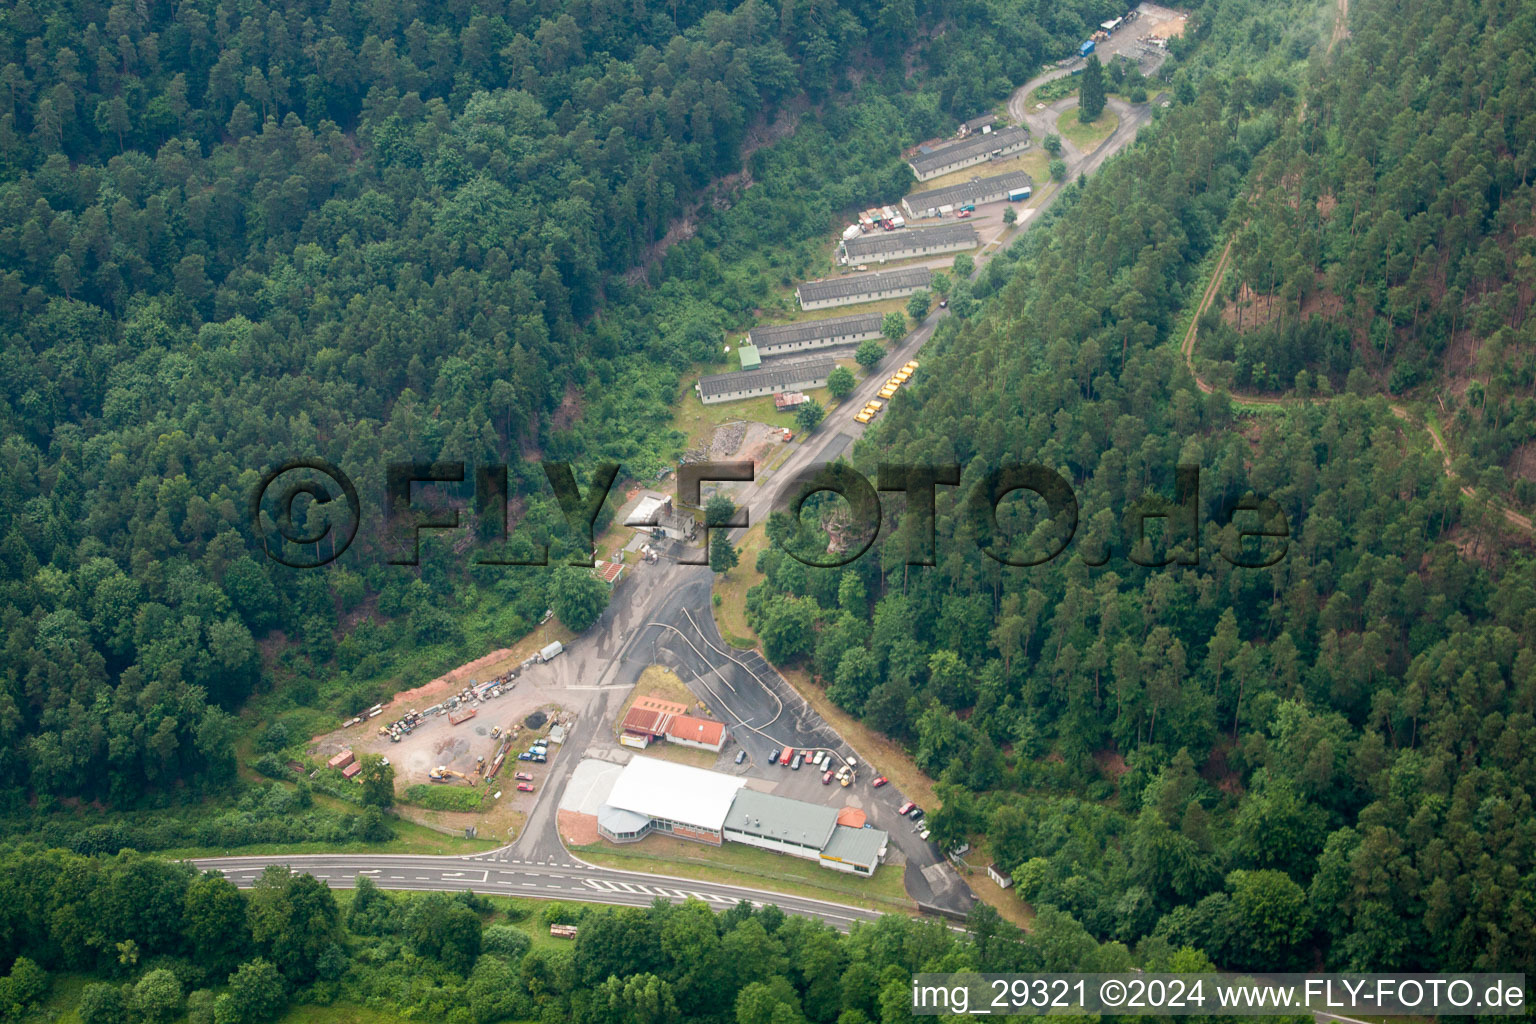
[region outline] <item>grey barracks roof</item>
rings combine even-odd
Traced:
[[[997,124],[999,120],[998,116],[994,114],[984,114],[963,122],[963,127],[968,131],[976,131],[986,126]]]
[[[1026,187],[1032,187],[1034,183],[1030,175],[1021,170],[998,175],[979,178],[957,185],[914,193],[905,197],[903,203],[909,210],[919,211],[980,201],[981,197],[1004,195],[1013,190]]]
[[[843,244],[849,260],[855,262],[871,259],[879,259],[891,254],[912,252],[925,248],[939,248],[963,244],[973,246],[979,243],[977,232],[971,225],[958,223],[929,227],[921,227],[866,235],[849,240]]]
[[[770,388],[774,390],[792,390],[811,381],[824,381],[836,365],[835,359],[825,358],[778,363],[772,368],[705,376],[701,376],[699,383],[701,395],[706,398],[753,389]]]
[[[821,851],[837,826],[837,809],[743,788],[737,794],[724,823],[725,829],[811,847]]]
[[[874,828],[853,828],[838,824],[822,851],[824,858],[850,863],[869,865],[877,862],[880,850],[888,843],[888,832]]]
[[[750,333],[753,343],[759,346],[778,346],[872,331],[878,333],[882,328],[882,317],[878,314],[859,314],[834,318],[779,325],[753,327]]]
[[[931,281],[931,271],[925,267],[914,267],[878,273],[857,274],[828,280],[802,283],[797,289],[802,301],[816,302],[858,295],[871,294],[903,288],[918,288],[927,287]]]
[[[919,175],[960,162],[975,158],[993,151],[1017,145],[1028,138],[1028,131],[1021,127],[1005,127],[986,134],[975,135],[958,142],[935,149],[928,153],[915,155],[908,162]]]

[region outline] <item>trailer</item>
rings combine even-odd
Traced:
[[[562,653],[564,649],[563,644],[557,640],[541,648],[540,655],[541,660],[548,661]]]
[[[1027,186],[1008,191],[1007,200],[1010,202],[1017,202],[1029,199],[1032,195],[1032,188]]]
[[[1085,58],[1094,52],[1096,45],[1093,40],[1089,39],[1084,41],[1080,46],[1079,51],[1079,56]]]
[[[472,708],[454,712],[448,716],[451,725],[456,726],[477,716],[479,710]]]

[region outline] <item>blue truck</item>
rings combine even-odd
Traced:
[[[1094,41],[1090,39],[1085,41],[1080,45],[1079,52],[1080,57],[1085,58],[1095,51],[1096,45]]]

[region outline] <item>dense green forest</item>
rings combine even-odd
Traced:
[[[1469,476],[1494,493],[1536,504],[1536,323],[1530,314],[1536,290],[1532,189],[1536,160],[1536,88],[1528,60],[1535,29],[1530,11],[1487,3],[1363,8],[1348,56],[1308,92],[1313,116],[1260,159],[1237,219],[1228,309],[1208,314],[1200,354],[1213,361],[1213,377],[1241,391],[1334,389],[1411,395],[1435,404]]]
[[[0,11],[0,486],[0,808],[53,807],[55,799],[160,805],[233,786],[234,713],[260,692],[267,716],[314,707],[290,735],[421,681],[395,672],[402,653],[437,650],[452,665],[518,637],[549,607],[550,573],[478,570],[444,545],[415,569],[389,566],[374,528],[327,572],[290,573],[268,562],[244,521],[245,501],[263,471],[290,458],[321,455],[343,466],[378,510],[389,460],[511,463],[520,546],[560,537],[565,528],[536,460],[620,460],[635,479],[651,479],[682,445],[669,420],[683,369],[719,358],[721,335],[765,308],[788,308],[784,288],[820,261],[819,239],[850,206],[901,193],[912,180],[897,156],[901,143],[944,132],[1118,8],[1112,0],[1040,3],[957,46],[969,29],[993,25],[997,4],[848,3],[634,4],[192,3],[17,2]],[[681,222],[695,237],[664,250],[656,244]]]
[[[1506,535],[1497,511],[1462,496],[1421,429],[1396,418],[1365,383],[1331,402],[1301,402],[1241,416],[1225,393],[1201,394],[1177,347],[1217,253],[1233,234],[1246,280],[1292,291],[1316,270],[1360,302],[1319,327],[1274,326],[1241,339],[1299,361],[1296,330],[1328,338],[1362,324],[1389,343],[1372,358],[1409,362],[1451,320],[1511,351],[1529,299],[1530,152],[1536,8],[1493,4],[1366,0],[1351,5],[1353,38],[1331,55],[1288,40],[1196,20],[1230,62],[1181,79],[1179,102],[1128,151],[1052,210],[1054,218],[990,264],[939,329],[913,384],[854,455],[871,476],[877,462],[965,465],[961,494],[992,466],[1038,461],[1071,482],[1081,506],[1076,538],[1060,557],[1032,568],[1007,567],[979,554],[975,526],[955,499],[940,497],[936,567],[905,565],[918,546],[910,521],[894,524],[871,553],[845,569],[812,569],[770,546],[748,606],[771,659],[807,662],[837,704],[909,746],[921,768],[940,780],[944,806],[929,818],[939,840],[984,839],[1025,900],[1069,913],[1099,939],[1192,945],[1225,966],[1530,969],[1536,944],[1536,821],[1531,812],[1536,736],[1536,566],[1526,537]],[[1232,566],[1231,507],[1248,494],[1272,498],[1289,523],[1284,557],[1267,569]],[[1176,464],[1199,465],[1200,545],[1180,531],[1133,552],[1138,509],[1149,495],[1173,496]],[[1012,497],[998,515],[1018,554],[1044,555],[1056,538],[1042,502]],[[1341,164],[1352,175],[1322,227],[1310,212]],[[1509,393],[1503,416],[1505,431],[1530,428]],[[1271,907],[1265,929],[1242,926],[1253,905]],[[787,544],[796,528],[782,518],[768,528]],[[1498,373],[1524,374],[1520,357],[1498,361]],[[1430,287],[1449,272],[1466,294]],[[1356,364],[1346,343],[1337,369]]]

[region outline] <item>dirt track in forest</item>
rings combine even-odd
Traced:
[[[1229,240],[1224,247],[1180,346],[1187,367],[1197,387],[1202,393],[1213,394],[1217,388],[1200,377],[1194,366],[1193,352],[1197,337],[1199,322],[1214,300],[1229,263],[1233,241]],[[1287,397],[1235,392],[1227,392],[1233,401],[1242,405],[1276,407],[1323,403],[1332,400],[1326,397]],[[1494,498],[1480,498],[1502,514],[1505,520],[1529,534],[1536,532],[1531,518],[1505,506]],[[1440,434],[1426,422],[1420,424],[1429,436],[1434,450],[1441,455],[1444,473],[1448,478],[1457,479],[1448,448]],[[1396,404],[1388,404],[1393,415],[1407,423],[1416,423],[1407,407]],[[1470,498],[1479,498],[1476,489],[1467,484],[1459,484],[1461,493]],[[1340,0],[1339,24],[1343,23],[1348,0]]]

